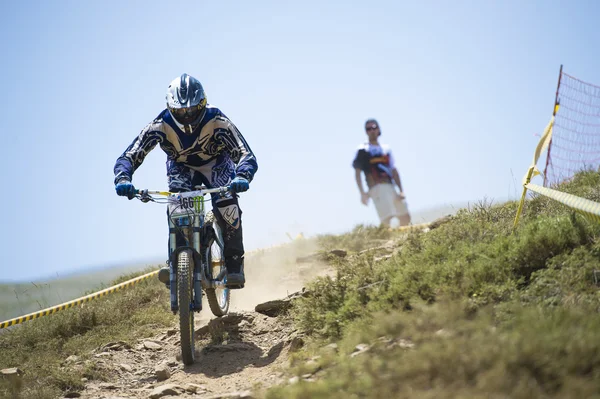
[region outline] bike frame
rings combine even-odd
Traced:
[[[210,189],[202,187],[193,191],[178,193],[160,191],[138,190],[139,199],[145,202],[151,201],[158,202],[152,195],[166,196],[167,202],[159,202],[169,204],[169,210],[174,212],[168,212],[169,238],[170,297],[171,309],[176,314],[179,309],[177,290],[177,263],[179,252],[186,250],[191,250],[193,254],[193,300],[190,304],[190,309],[197,312],[202,310],[202,301],[203,289],[214,288],[225,286],[223,271],[216,278],[209,274],[210,269],[207,264],[207,254],[210,248],[203,248],[205,235],[209,232],[208,227],[213,231],[215,241],[223,253],[223,241],[220,230],[216,231],[209,225],[205,224],[206,215],[204,203],[204,197],[208,194],[219,194],[223,195],[230,191],[230,187],[221,187]],[[187,245],[177,246],[177,235],[178,231],[183,237]]]

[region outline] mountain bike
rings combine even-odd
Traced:
[[[169,229],[169,259],[170,271],[169,280],[171,309],[176,315],[179,311],[180,337],[182,360],[185,365],[193,364],[195,357],[194,328],[194,312],[202,311],[202,295],[205,291],[211,312],[216,316],[222,316],[228,313],[230,301],[230,290],[226,287],[227,277],[223,254],[223,238],[213,211],[206,212],[204,198],[206,194],[224,195],[231,191],[229,186],[210,189],[203,186],[197,186],[194,191],[175,193],[163,191],[136,190],[136,197],[143,202],[153,202],[167,205]]]

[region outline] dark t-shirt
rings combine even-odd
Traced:
[[[386,145],[377,145],[366,143],[359,146],[352,165],[355,169],[359,169],[364,172],[368,188],[381,183],[392,183],[393,177],[392,172],[395,166],[390,147]]]

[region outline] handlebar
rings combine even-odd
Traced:
[[[195,191],[200,191],[199,195],[203,195],[215,193],[224,193],[232,191],[231,186],[225,186],[214,188],[207,188],[204,186],[200,186],[191,191],[197,192]],[[174,194],[178,194],[179,192],[158,191],[154,191],[145,189],[140,190],[136,188],[134,194],[137,195],[149,194],[156,195],[169,196]]]
[[[144,189],[135,189],[134,193],[136,197],[144,202],[148,202],[153,200],[152,195],[158,195],[168,197],[172,195],[179,194],[178,192],[160,191],[155,191]],[[195,192],[198,196],[203,196],[207,194],[224,194],[228,192],[232,192],[231,185],[213,188],[208,188],[204,186],[197,186],[190,192]]]

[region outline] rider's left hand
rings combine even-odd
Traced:
[[[240,176],[236,176],[231,183],[231,189],[235,192],[244,192],[248,190],[249,188],[249,181],[245,178]]]

